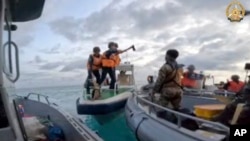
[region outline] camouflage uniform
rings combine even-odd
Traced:
[[[179,109],[180,107],[181,99],[183,91],[182,90],[179,84],[179,80],[181,76],[179,74],[177,71],[178,71],[177,63],[174,61],[169,62],[165,64],[160,68],[157,80],[156,81],[153,90],[154,93],[160,93],[160,97],[158,102],[157,103],[162,106],[164,107],[168,107],[169,103],[171,103],[174,109]]]

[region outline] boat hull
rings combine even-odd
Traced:
[[[81,115],[103,115],[112,113],[120,110],[124,108],[128,98],[132,95],[132,93],[131,91],[128,91],[124,92],[115,96],[106,99],[100,100],[96,100],[90,101],[92,100],[87,100],[80,98],[79,97],[76,101],[77,113]]]
[[[85,103],[81,104],[80,102],[80,98],[78,98],[76,102],[77,109],[77,113],[81,115],[103,115],[111,113],[119,110],[125,107],[125,106],[127,99],[124,99],[110,103],[91,104],[83,104]]]
[[[97,140],[102,141],[102,140],[97,134],[92,131],[86,126],[84,124],[80,119],[77,119],[73,117],[64,111],[59,107],[56,105],[51,104],[51,105],[46,104],[41,102],[28,99],[19,98],[14,100],[15,105],[22,105],[24,108],[25,114],[29,116],[44,117],[49,117],[52,122],[62,128],[66,138],[66,140],[73,141],[78,141],[80,140],[85,141],[90,140],[88,139],[99,141]],[[24,127],[21,118],[19,116],[19,122],[23,129]]]
[[[200,137],[195,138],[191,136],[195,136],[193,133],[188,130],[181,128],[176,127],[173,123],[151,116],[139,107],[134,96],[131,96],[128,100],[126,105],[125,108],[125,113],[126,121],[128,126],[136,136],[138,140],[143,141],[175,141],[173,140],[180,141],[205,141],[205,139],[199,138]],[[204,99],[200,100],[196,97],[194,97],[184,96],[184,100],[182,101],[186,101],[189,100],[189,102],[183,102],[183,106],[184,104],[186,109],[186,107],[192,109],[194,104],[201,104],[205,102],[214,103],[221,103],[213,99]]]

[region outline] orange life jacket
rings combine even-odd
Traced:
[[[244,82],[240,81],[238,82],[240,83],[233,82],[235,81],[230,81],[229,84],[229,86],[227,90],[237,93],[238,92],[244,87]]]
[[[88,64],[90,63],[88,61],[87,66],[87,67],[89,70],[91,65],[92,65],[92,70],[99,70],[101,68],[102,64],[102,56],[101,55],[98,57],[97,57],[93,55],[90,56],[93,58],[93,64]]]
[[[116,57],[115,56],[117,55],[113,54],[108,58],[106,56],[106,51],[102,56],[102,67],[107,67],[114,68],[116,65]]]
[[[182,85],[183,73],[184,73],[182,68],[179,68],[177,73],[178,75],[178,81],[177,81],[179,85]]]
[[[119,66],[119,65],[121,61],[120,56],[118,55],[116,55],[114,56],[115,60],[115,65],[116,67]]]
[[[188,78],[187,74],[188,76],[188,74],[186,71],[183,75],[183,77],[181,81],[182,86],[187,87],[195,88],[197,86],[196,81],[196,80]]]

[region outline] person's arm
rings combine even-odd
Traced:
[[[127,51],[128,50],[118,50],[116,54],[121,54]]]
[[[92,79],[92,71],[93,61],[93,57],[90,55],[88,59],[89,68],[88,69],[88,79]]]
[[[113,54],[119,54],[117,50],[107,50],[109,51],[105,51],[107,52],[105,53],[107,58],[111,58],[109,57]]]
[[[169,72],[167,67],[164,65],[160,68],[160,69],[158,73],[158,76],[153,89],[153,94],[156,93],[160,93],[160,92],[162,88],[162,86],[165,80],[167,75],[168,75],[168,71]]]
[[[92,71],[93,61],[94,61],[92,56],[90,55],[88,59],[89,69],[91,71]]]
[[[126,52],[131,49],[134,49],[134,46],[132,46],[124,50],[118,50],[118,54],[122,54],[122,53]]]

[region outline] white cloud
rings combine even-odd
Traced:
[[[85,71],[79,72],[79,69],[85,69],[85,62],[88,56],[92,51],[92,47],[96,46],[100,46],[103,51],[107,49],[107,44],[110,40],[118,42],[121,49],[128,47],[133,44],[137,47],[137,52],[129,52],[122,55],[123,60],[129,60],[137,66],[136,72],[138,81],[144,81],[144,77],[156,71],[164,62],[164,56],[167,49],[174,48],[180,50],[180,56],[178,61],[187,65],[194,64],[198,70],[205,70],[205,72],[214,74],[218,81],[224,80],[234,73],[238,73],[243,79],[244,75],[244,63],[250,60],[248,53],[250,50],[247,46],[249,45],[249,17],[245,17],[245,19],[239,23],[230,23],[225,16],[225,11],[226,7],[229,2],[225,0],[218,1],[214,0],[208,1],[192,0],[188,1],[174,0],[161,0],[157,1],[147,0],[114,0],[102,8],[90,14],[86,17],[79,18],[73,15],[59,16],[54,20],[50,19],[45,21],[56,35],[52,36],[60,36],[69,41],[64,44],[60,44],[60,48],[54,48],[54,51],[59,52],[46,57],[40,56],[48,61],[47,66],[53,64],[61,67],[51,71],[55,71],[57,78],[51,79],[57,79],[67,74],[68,78],[78,75],[84,75]],[[250,4],[250,2],[243,2],[244,5]],[[45,50],[48,52],[53,50]],[[55,42],[55,45],[59,42]]]

